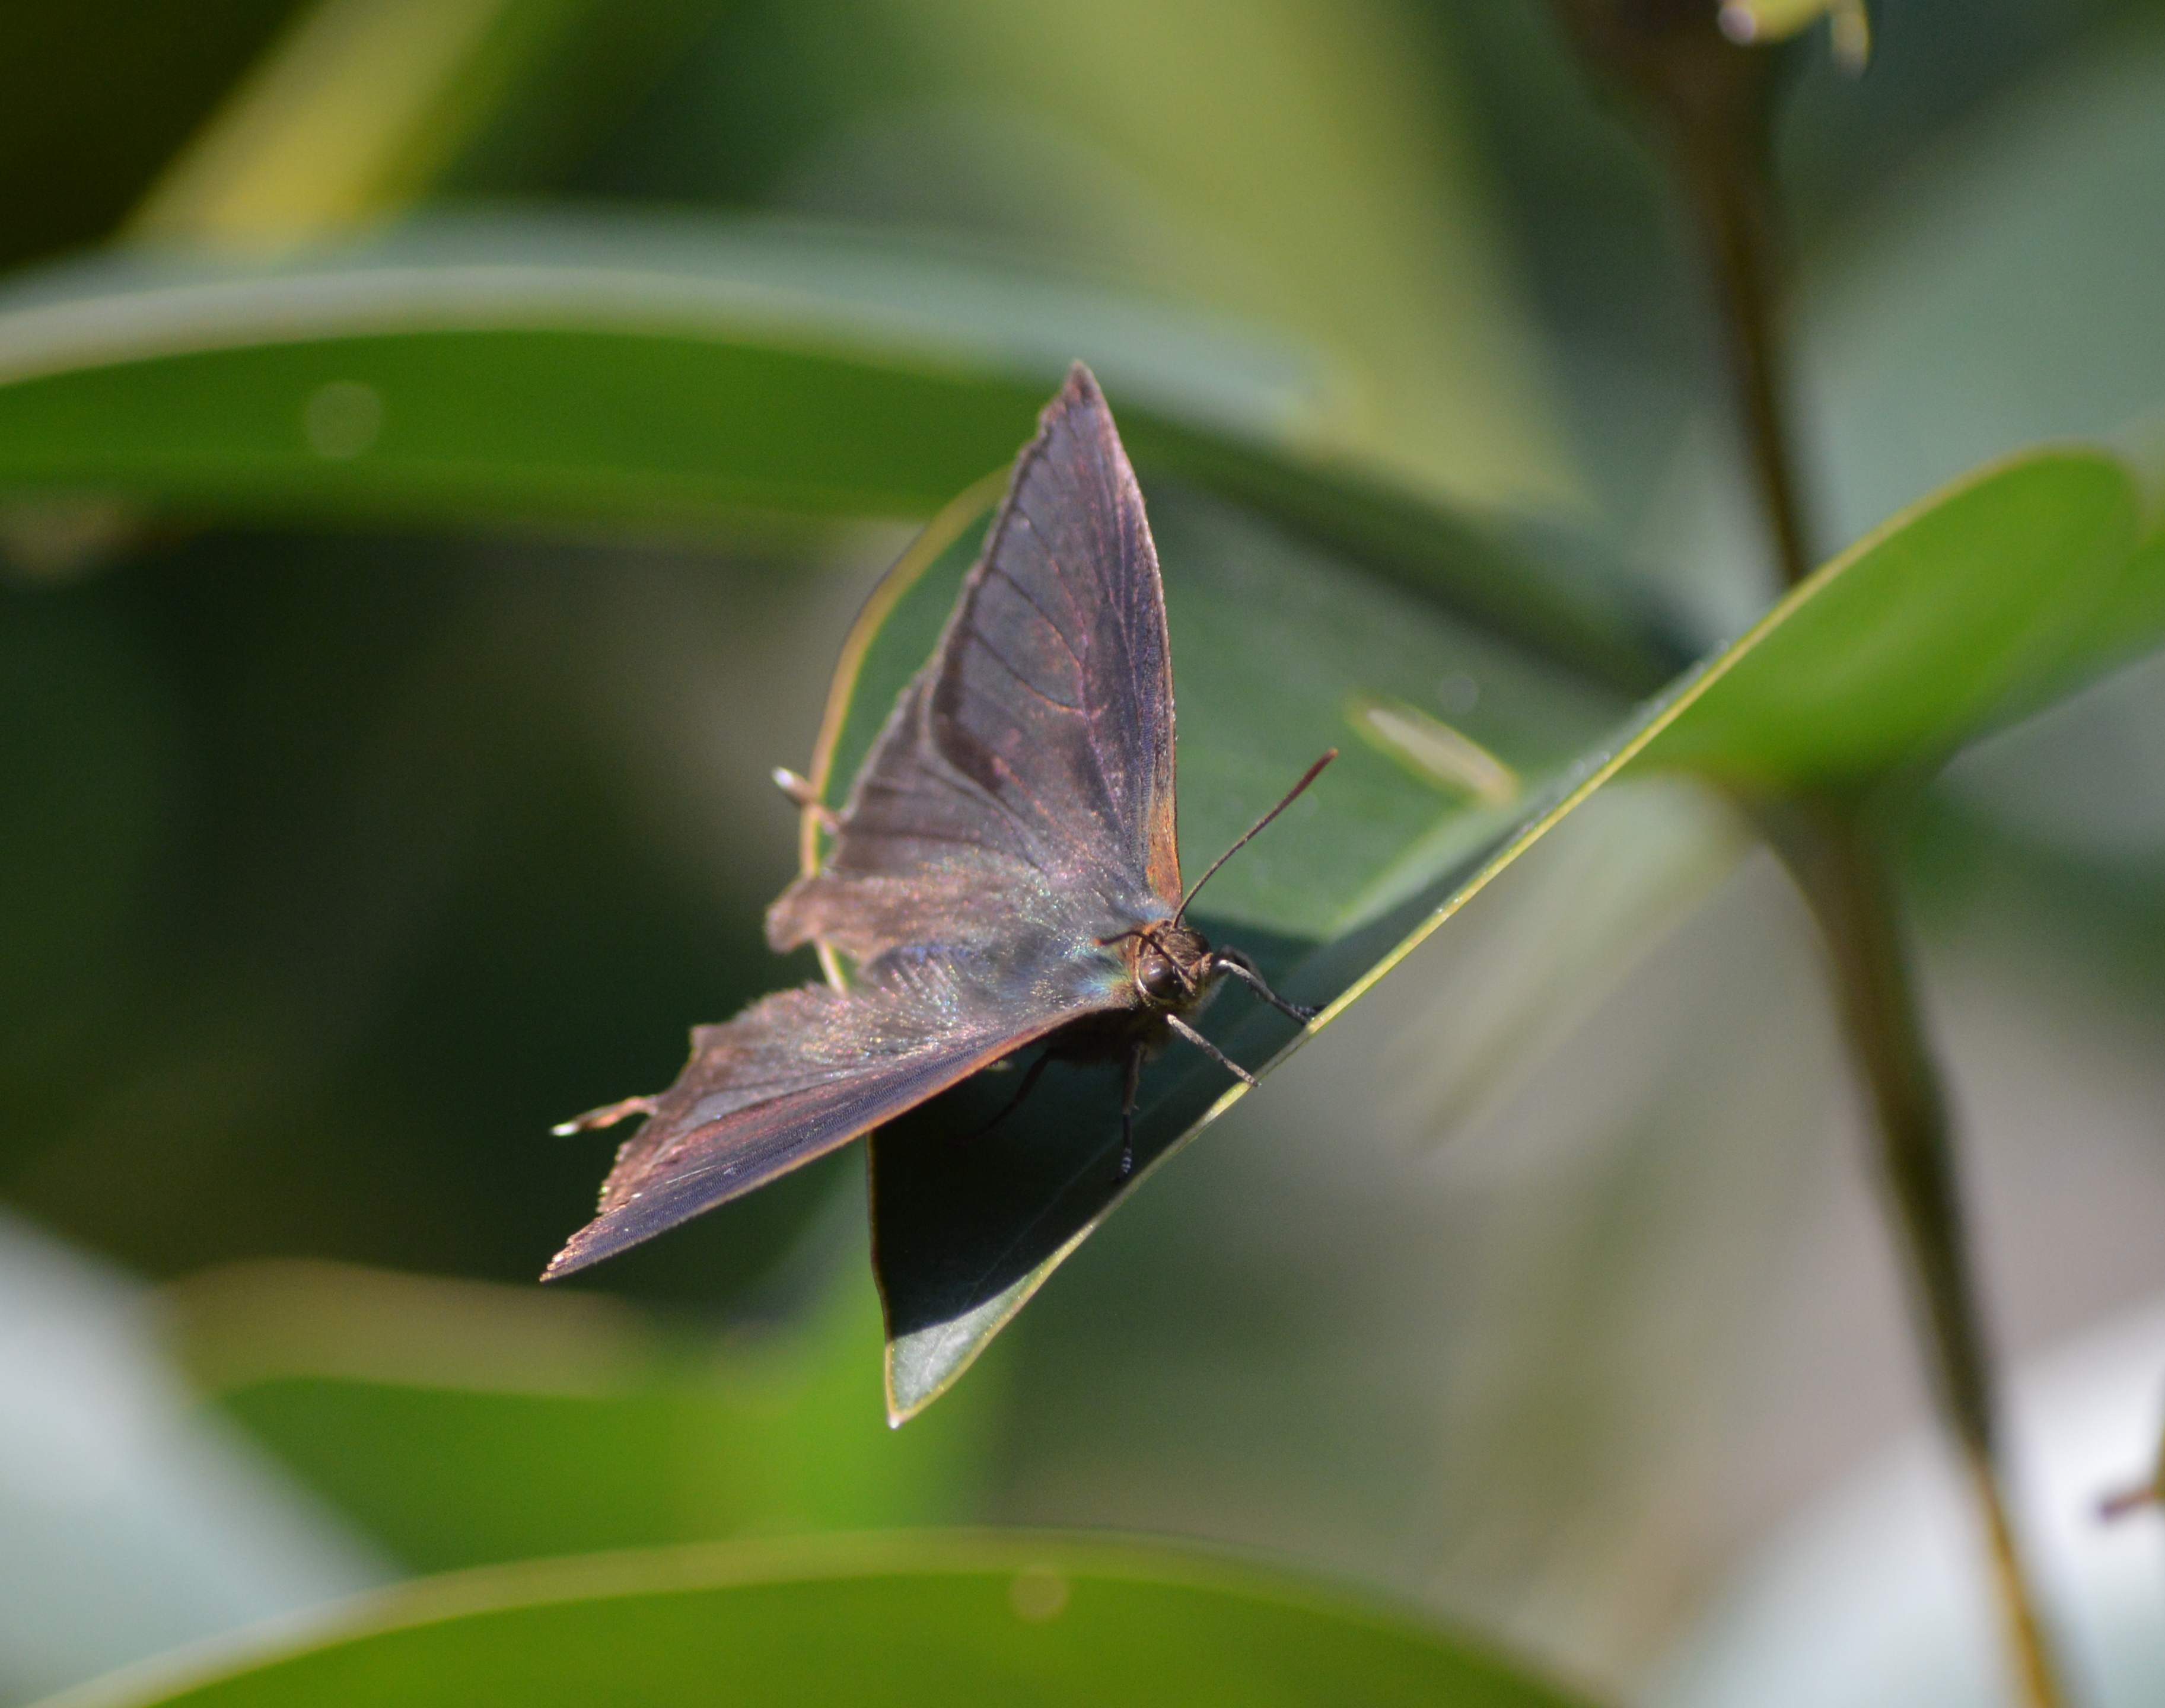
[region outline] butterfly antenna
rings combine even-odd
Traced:
[[[1173,923],[1179,923],[1197,894],[1230,859],[1297,800],[1330,763],[1338,757],[1338,749],[1332,748],[1315,760],[1285,796],[1228,849],[1206,870],[1186,892],[1173,917]]]

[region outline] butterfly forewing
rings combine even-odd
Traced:
[[[1078,365],[1018,460],[1009,492],[931,662],[903,694],[867,759],[840,817],[835,844],[823,871],[793,886],[769,912],[769,933],[778,948],[822,939],[864,961],[898,943],[996,940],[1018,916],[1102,934],[1170,913],[1180,893],[1174,828],[1173,716],[1168,642],[1157,562],[1134,476],[1095,381]]]

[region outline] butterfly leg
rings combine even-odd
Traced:
[[[1249,1086],[1255,1086],[1258,1082],[1255,1076],[1222,1052],[1204,1035],[1177,1015],[1167,1014],[1167,1024],[1178,1036],[1203,1051],[1221,1067]]]
[[[1145,1043],[1139,1038],[1130,1044],[1124,1065],[1120,1154],[1114,1175],[1114,1184],[1125,1180],[1134,1171],[1133,1127],[1135,1114],[1139,1099],[1140,1079],[1145,1055]]]
[[[962,1136],[966,1141],[982,1137],[1005,1122],[1029,1097],[1044,1071],[1052,1059],[1051,1051],[1046,1050],[1040,1054],[1025,1072],[1017,1090],[996,1114],[968,1133]]]
[[[1248,956],[1237,950],[1220,949],[1214,953],[1213,962],[1216,969],[1233,975],[1256,991],[1264,1001],[1286,1016],[1305,1026],[1316,1017],[1317,1010],[1288,1001],[1275,992]]]

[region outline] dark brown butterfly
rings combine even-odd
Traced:
[[[769,909],[766,933],[777,951],[817,940],[845,954],[858,970],[846,991],[816,984],[764,997],[729,1022],[696,1028],[691,1059],[670,1090],[588,1112],[558,1131],[605,1127],[635,1113],[648,1118],[619,1152],[594,1217],[550,1264],[547,1278],[568,1274],[740,1195],[866,1133],[1035,1041],[1047,1045],[1008,1106],[1016,1106],[1053,1056],[1112,1060],[1124,1072],[1122,1175],[1131,1167],[1133,1116],[1141,1064],[1176,1035],[1248,1080],[1186,1020],[1229,974],[1298,1020],[1311,1017],[1280,999],[1239,952],[1214,949],[1184,918],[1188,904],[1226,855],[1183,894],[1175,835],[1173,699],[1162,586],[1138,486],[1094,378],[1078,363],[1017,461],[1006,497],[930,661],[901,695],[833,823],[831,854]],[[1325,754],[1235,849],[1291,802],[1335,754]]]

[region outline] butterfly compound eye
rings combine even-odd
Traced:
[[[1171,1001],[1184,993],[1186,985],[1179,971],[1169,958],[1154,949],[1146,949],[1138,960],[1135,974],[1137,983],[1146,996],[1155,1001]]]

